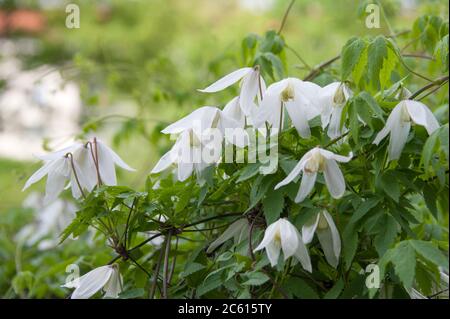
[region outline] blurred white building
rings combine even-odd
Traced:
[[[59,146],[79,132],[79,122],[82,106],[79,88],[74,82],[64,80],[59,72],[52,66],[44,65],[32,70],[23,70],[20,60],[15,57],[24,50],[29,50],[29,43],[0,39],[0,157],[4,157],[22,160],[32,159],[34,154],[41,154],[43,151],[42,147],[44,138]]]

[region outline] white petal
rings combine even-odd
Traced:
[[[389,160],[395,160],[400,158],[402,151],[407,140],[411,125],[411,122],[402,122],[393,127],[391,131],[389,144],[388,148]]]
[[[64,189],[64,185],[68,177],[62,174],[64,166],[67,166],[67,163],[64,158],[62,161],[59,161],[59,164],[56,170],[49,172],[47,179],[46,186],[46,191],[44,199],[44,203],[49,203],[56,199],[59,195]]]
[[[52,170],[56,162],[55,160],[51,161],[48,161],[40,168],[29,178],[25,184],[25,185],[22,190],[23,191],[33,184],[40,180]]]
[[[74,291],[71,296],[71,299],[88,299],[101,289],[107,283],[111,276],[113,272],[113,270],[111,266],[108,265],[106,266],[99,267],[93,270],[79,278],[79,285]]]
[[[403,106],[400,102],[391,112],[388,118],[384,127],[383,128],[377,135],[373,142],[373,144],[379,145],[380,141],[382,140],[390,133],[393,127],[399,125],[399,123],[403,120],[401,119]]]
[[[414,122],[425,127],[427,131],[430,136],[440,126],[437,120],[431,111],[427,106],[422,103],[415,101],[411,100],[407,100],[403,102],[405,103],[409,114]]]
[[[283,251],[284,257],[284,261],[293,255],[294,255],[298,247],[298,243],[299,239],[297,235],[296,229],[287,219],[283,218],[280,225],[281,244]]]
[[[265,121],[271,125],[276,128],[279,128],[282,105],[281,100],[280,94],[285,88],[289,83],[286,79],[275,83],[269,86],[265,92],[261,104],[253,118],[255,127],[260,128],[265,128]]]
[[[254,249],[255,252],[262,249],[266,247],[269,243],[274,241],[274,238],[276,233],[279,229],[279,224],[280,220],[278,220],[267,227],[265,231],[263,239],[259,245]]]
[[[176,151],[175,153],[173,149],[171,149],[162,156],[151,172],[152,174],[156,174],[161,172],[165,170],[171,166],[176,160]]]
[[[325,181],[328,189],[333,198],[341,198],[345,191],[345,182],[344,177],[340,169],[335,160],[331,159],[326,159],[323,174],[324,172]]]
[[[327,133],[328,136],[333,139],[339,137],[341,134],[341,119],[343,108],[343,106],[335,106],[332,111],[331,116]]]
[[[45,161],[50,160],[54,160],[63,157],[68,153],[72,153],[76,152],[79,148],[83,146],[83,144],[79,142],[76,142],[71,145],[60,150],[44,155],[35,156],[38,158]]]
[[[101,181],[106,185],[112,186],[117,185],[116,175],[114,161],[111,154],[105,146],[105,145],[101,143],[97,143],[97,151],[98,163]]]
[[[236,235],[241,233],[243,229],[247,229],[248,223],[246,219],[240,219],[230,225],[217,239],[210,244],[207,250],[207,253],[211,253],[215,249],[226,241],[236,236]]]
[[[218,111],[220,111],[218,108],[210,106],[204,106],[197,109],[188,115],[165,128],[165,129],[161,131],[164,134],[178,134],[182,132],[193,128],[202,130],[210,127]]]
[[[322,213],[327,222],[328,226],[327,230],[318,230],[317,234],[327,260],[335,269],[339,262],[339,258],[341,250],[341,240],[336,226],[330,214],[325,210]],[[328,234],[323,234],[326,232]]]
[[[222,112],[222,113],[238,122],[240,128],[245,126],[245,116],[240,104],[239,99],[239,97],[237,96],[227,103]]]
[[[240,80],[240,79],[253,70],[253,68],[249,67],[245,67],[234,71],[223,77],[206,88],[204,89],[199,89],[198,91],[207,93],[211,93],[223,90],[224,89]]]
[[[303,225],[302,230],[302,239],[305,244],[309,244],[312,240],[315,232],[317,228],[320,217],[320,214],[316,214],[318,215],[314,216]]]
[[[310,193],[314,186],[316,180],[317,174],[316,172],[310,173],[303,172],[302,180],[301,181],[299,190],[295,200],[296,203],[302,202]]]
[[[309,157],[310,153],[308,151],[301,159],[296,165],[292,171],[288,174],[286,178],[276,185],[274,189],[276,190],[283,186],[288,184],[294,180],[297,176],[299,176],[304,167],[305,163]]]
[[[350,154],[348,156],[344,156],[338,155],[330,151],[319,148],[317,148],[321,154],[323,156],[327,159],[331,159],[339,162],[343,162],[345,163],[350,161],[353,157],[353,153],[351,151]]]
[[[79,169],[83,174],[84,179],[83,180],[82,187],[90,191],[94,188],[97,183],[97,176],[95,164],[92,155],[91,151],[90,146],[86,147],[83,147],[73,153],[74,161],[78,165]]]
[[[297,130],[299,134],[302,138],[310,138],[311,134],[307,117],[306,111],[301,103],[298,103],[298,99],[293,101],[284,102],[284,106],[285,106],[293,125]]]
[[[289,78],[294,87],[295,91],[295,96],[294,100],[302,106],[307,117],[307,120],[310,120],[320,114],[320,110],[318,104],[318,96],[320,95],[321,87],[314,83],[300,80],[296,78]]]
[[[272,241],[266,247],[265,246],[267,255],[272,267],[274,267],[278,262],[279,257],[280,253],[280,243],[277,241]]]
[[[102,153],[109,154],[115,164],[124,169],[130,171],[135,171],[135,169],[127,165],[120,157],[117,153],[116,153],[109,147],[105,144],[99,140],[97,140],[97,144]]]
[[[185,181],[188,178],[192,175],[193,170],[194,166],[192,162],[179,162],[178,165],[178,180],[181,182]]]
[[[110,278],[104,286],[103,290],[105,291],[105,295],[102,297],[107,298],[118,298],[120,293],[122,292],[123,282],[122,276],[121,275],[119,271],[116,267],[113,267],[113,271],[110,277]]]
[[[240,102],[243,112],[248,116],[252,115],[254,104],[255,97],[257,96],[259,88],[259,72],[255,71],[252,71],[244,77],[240,93]]]
[[[296,228],[297,235],[299,239],[297,251],[296,250],[295,256],[300,262],[303,268],[308,271],[312,273],[312,267],[310,257],[307,248],[304,243],[300,234]]]

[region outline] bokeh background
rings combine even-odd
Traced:
[[[26,297],[63,296],[63,291],[48,278],[59,272],[64,272],[64,266],[58,263],[38,275],[33,271],[40,263],[72,258],[85,247],[75,243],[57,254],[43,254],[36,258],[36,252],[16,243],[21,239],[16,235],[29,223],[35,221],[33,211],[45,211],[36,192],[43,190],[45,183],[41,182],[25,192],[21,191],[26,179],[40,166],[34,155],[59,148],[80,136],[94,134],[109,142],[125,160],[139,171],[119,175],[120,183],[137,188],[143,187],[146,176],[159,157],[170,145],[168,138],[158,133],[164,125],[193,109],[203,105],[223,105],[235,92],[231,89],[218,95],[206,95],[195,92],[220,76],[246,64],[241,42],[250,34],[262,35],[269,30],[277,30],[290,0],[120,0],[74,1],[52,0],[0,0],[0,266],[0,297]],[[367,29],[363,2],[352,0],[297,0],[282,31],[286,43],[298,53],[310,67],[339,54],[344,43],[352,36],[390,33],[385,22],[380,29]],[[448,14],[448,1],[383,0],[384,16],[397,31],[408,30],[420,14]],[[303,77],[308,71],[292,50],[286,50],[288,76]],[[76,3],[80,9],[80,28],[70,29],[65,26],[67,3]],[[54,220],[54,211],[64,209],[73,210],[68,203],[61,202],[41,219]],[[50,241],[39,248],[53,247]],[[30,286],[34,289],[21,289]]]

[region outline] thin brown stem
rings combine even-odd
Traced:
[[[296,0],[291,0],[291,1],[287,9],[284,14],[280,27],[277,33],[277,34],[281,34],[281,33],[283,30],[285,25],[290,12],[293,5],[294,5],[295,1]]]
[[[149,295],[149,299],[154,299],[158,278],[158,276],[162,261],[164,253],[163,249],[160,249],[160,254],[158,258],[158,259],[154,273],[154,276],[151,285]]]
[[[70,152],[66,154],[66,157],[69,158],[72,170],[74,176],[78,187],[80,191],[83,198],[84,198],[85,200],[86,196],[82,188],[79,180],[78,175],[76,171],[74,162],[72,152],[71,154]]]
[[[168,289],[168,282],[169,284],[168,277],[169,273],[168,272],[171,243],[171,239],[172,233],[170,230],[167,235],[165,249],[164,263],[163,272],[163,291],[162,298],[167,299],[168,295],[167,291]]]
[[[414,99],[421,94],[431,88],[435,86],[438,86],[448,81],[449,80],[449,76],[444,76],[432,81],[412,94],[409,98],[410,100]]]

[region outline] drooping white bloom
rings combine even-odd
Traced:
[[[260,99],[261,92],[264,93],[266,87],[258,66],[252,67],[245,67],[237,70],[223,77],[206,88],[199,90],[200,92],[211,93],[220,91],[228,87],[242,79],[242,84],[240,92],[240,103],[243,111],[246,116],[252,116],[255,108],[255,100],[258,96]]]
[[[341,135],[340,127],[342,111],[348,99],[351,97],[352,93],[345,83],[339,82],[334,82],[322,88],[320,96],[321,118],[322,128],[325,129],[328,125],[327,135],[332,139],[337,137]]]
[[[113,264],[99,267],[80,277],[66,283],[63,287],[71,288],[75,288],[71,296],[71,299],[87,299],[89,298],[102,289],[105,293],[103,297],[106,298],[117,298],[122,291],[123,283],[117,264]]]
[[[348,157],[337,155],[332,152],[316,147],[315,147],[304,155],[298,163],[285,179],[275,186],[275,190],[293,181],[298,176],[303,173],[299,191],[295,199],[296,203],[303,201],[311,191],[316,181],[317,173],[323,172],[327,187],[331,195],[335,198],[341,198],[345,191],[345,182],[344,177],[339,167],[336,162],[349,162],[353,156],[351,152]]]
[[[287,260],[289,257],[294,256],[298,259],[305,270],[312,272],[311,260],[310,259],[309,254],[300,234],[294,225],[285,218],[280,218],[279,220],[269,225],[265,231],[264,237],[260,244],[256,247],[254,251],[257,251],[265,248],[268,257],[272,266],[275,266],[278,262],[280,250],[283,250],[284,260]]]
[[[255,126],[260,128],[265,127],[266,122],[280,131],[283,129],[285,115],[283,111],[285,108],[291,120],[301,137],[306,138],[310,137],[310,129],[308,121],[320,114],[316,101],[320,93],[320,87],[314,83],[300,80],[295,78],[287,78],[269,86],[264,94],[263,99],[255,117]]]
[[[386,122],[385,126],[378,134],[373,142],[373,143],[377,145],[390,133],[390,139],[388,149],[388,156],[389,160],[394,160],[399,159],[402,151],[407,140],[412,123],[413,124],[424,126],[430,136],[440,126],[433,114],[427,106],[420,102],[409,100],[404,100],[399,102],[391,112]]]
[[[102,182],[107,185],[117,185],[116,181],[115,164],[130,171],[135,170],[130,167],[111,149],[98,139],[86,144],[76,143],[63,149],[41,156],[37,157],[44,161],[44,165],[33,174],[27,181],[23,189],[24,190],[47,175],[45,203],[48,203],[57,198],[64,189],[67,182],[71,188],[73,197],[78,199],[82,194],[82,190],[92,191],[97,182],[97,178],[96,161],[98,161],[99,174]],[[89,147],[93,147],[92,151]]]
[[[96,156],[97,158],[101,180],[103,184],[112,186],[117,184],[116,174],[115,169],[115,164],[122,168],[129,171],[136,171],[129,166],[109,147],[100,140],[96,139],[92,144],[95,150],[95,145],[96,143],[97,151]],[[92,174],[89,175],[92,176]]]
[[[76,181],[77,177],[79,182],[82,186],[88,184],[84,174],[75,160],[72,161],[73,155],[84,146],[80,143],[75,143],[69,147],[39,158],[44,160],[44,165],[33,174],[27,181],[23,189],[24,190],[47,175],[46,190],[46,194],[44,200],[45,203],[49,203],[58,197],[60,193],[64,190],[66,182],[69,180],[71,185],[72,193],[75,198],[79,198],[81,195],[81,191]],[[66,154],[72,154],[69,156]]]
[[[191,176],[194,171],[195,171],[198,177],[205,168],[219,161],[221,153],[217,150],[221,151],[222,139],[215,139],[208,145],[203,144],[201,140],[198,138],[193,129],[189,129],[182,132],[178,137],[176,142],[170,151],[164,154],[152,170],[151,173],[154,174],[170,169],[172,166],[176,166],[177,170],[177,179],[182,182]],[[212,156],[208,158],[202,155],[207,153]]]
[[[201,140],[206,130],[211,129],[217,129],[223,136],[226,129],[240,128],[240,124],[238,120],[231,116],[233,105],[229,105],[227,109],[223,111],[215,107],[205,106],[197,109],[188,115],[165,128],[161,133],[168,134],[178,134],[188,130],[193,130],[197,137]]]
[[[236,221],[229,226],[217,239],[210,244],[207,250],[207,253],[211,253],[219,246],[233,237],[236,244],[247,238],[249,234],[249,225],[247,219],[241,218]]]
[[[330,214],[325,210],[324,210],[315,216],[307,223],[302,227],[302,237],[305,244],[311,243],[315,232],[316,233],[323,250],[326,259],[330,265],[336,268],[339,263],[339,258],[341,250],[341,240],[336,226]]]

